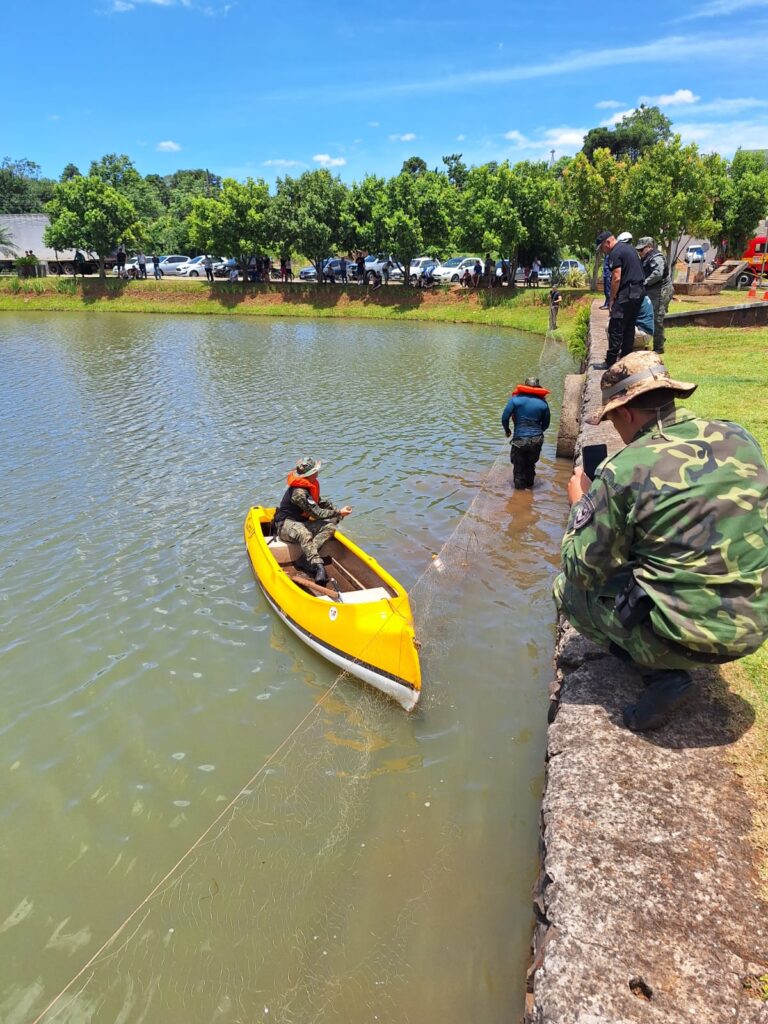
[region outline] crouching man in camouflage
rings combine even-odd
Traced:
[[[636,666],[648,688],[638,703],[624,708],[624,725],[635,731],[657,728],[693,693],[690,668],[733,661],[754,651],[768,638],[768,471],[758,444],[746,430],[733,422],[703,420],[674,404],[677,397],[690,397],[697,385],[673,380],[657,353],[636,351],[621,359],[603,374],[601,382],[603,405],[593,422],[609,419],[627,447],[602,462],[592,482],[579,469],[569,481],[568,492],[572,507],[562,546],[562,571],[553,585],[557,608],[579,631]]]
[[[333,535],[340,521],[352,512],[351,505],[336,509],[330,501],[321,498],[318,477],[322,462],[309,457],[301,459],[287,477],[287,488],[275,513],[273,526],[280,540],[289,543],[298,543],[302,548],[303,560],[296,563],[298,568],[312,573],[316,582],[322,584],[328,580],[320,549]]]

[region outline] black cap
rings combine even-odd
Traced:
[[[596,248],[599,249],[604,242],[609,238],[612,237],[612,232],[608,231],[603,231],[598,234],[595,241]]]

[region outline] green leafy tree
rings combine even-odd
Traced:
[[[717,234],[718,226],[714,213],[716,183],[715,166],[700,154],[695,144],[683,146],[679,136],[675,136],[670,142],[660,142],[645,152],[629,170],[626,193],[627,213],[626,222],[635,235],[650,235],[667,250],[670,264],[674,264],[678,253],[674,250],[685,233],[706,238]]]
[[[451,154],[442,156],[442,162],[446,168],[446,173],[449,181],[458,191],[462,191],[466,185],[469,171],[467,166],[462,160],[463,154]]]
[[[357,251],[369,252],[376,247],[376,241],[374,225],[374,210],[382,201],[386,187],[385,179],[375,175],[367,175],[362,181],[353,183],[347,194],[343,215],[341,246],[345,252],[350,253]]]
[[[53,199],[45,207],[51,222],[44,234],[45,245],[57,250],[80,248],[98,255],[100,277],[105,277],[104,259],[114,251],[120,241],[134,242],[141,230],[135,206],[115,189],[98,178],[79,176],[55,186]]]
[[[589,159],[593,158],[596,151],[600,149],[609,149],[614,157],[632,162],[638,160],[642,154],[660,142],[668,141],[672,138],[671,121],[660,110],[657,106],[646,106],[641,104],[636,110],[623,116],[619,123],[613,128],[600,127],[590,130],[585,137],[582,151]]]
[[[72,163],[68,163],[64,168],[60,176],[59,181],[64,182],[81,175],[81,173],[78,167]]]
[[[13,244],[11,232],[0,225],[0,253],[7,256],[14,256],[16,248]]]
[[[249,179],[242,183],[229,179],[224,179],[219,195],[215,198],[199,197],[193,199],[188,222],[189,237],[193,246],[201,252],[217,255],[236,258],[244,272],[250,256],[264,252],[270,245],[270,199],[268,187],[264,181]]]
[[[414,175],[409,171],[404,171],[389,180],[373,210],[371,234],[375,249],[393,256],[403,269],[405,286],[410,285],[410,261],[422,254],[444,250],[450,239],[455,202],[455,192],[444,174],[430,171]]]
[[[510,170],[511,180],[509,188],[526,234],[525,244],[520,249],[519,256],[529,262],[538,257],[547,265],[554,259],[560,248],[563,226],[562,190],[560,180],[543,161],[536,162],[522,161],[514,165]]]
[[[768,212],[768,160],[766,151],[746,151],[738,149],[730,164],[717,157],[710,157],[715,186],[714,215],[721,225],[722,233],[727,240],[729,253],[737,257],[743,252],[746,242],[755,232],[760,221]]]
[[[351,226],[347,209],[347,187],[325,168],[306,172],[296,178],[289,176],[277,179],[275,195],[272,208],[272,238],[281,253],[300,253],[312,263],[321,281],[324,261],[349,241]]]
[[[466,186],[462,192],[454,233],[454,238],[458,246],[476,254],[495,254],[509,260],[513,275],[519,247],[528,240],[528,232],[521,219],[519,206],[518,181],[507,162],[500,165],[488,164],[472,168],[468,171]]]
[[[625,228],[627,213],[628,162],[615,159],[608,149],[599,149],[593,154],[591,162],[583,152],[577,155],[562,174],[562,216],[564,241],[581,250],[595,252],[595,236],[602,230],[609,230],[617,234]],[[592,287],[596,289],[600,258],[596,254],[593,266]]]
[[[88,176],[96,178],[109,185],[131,202],[136,209],[142,225],[141,240],[145,243],[150,223],[163,215],[162,199],[150,181],[143,178],[126,154],[107,154],[99,160],[91,163]]]
[[[427,164],[421,157],[413,156],[406,159],[403,164],[401,170],[401,174],[409,174],[415,176],[421,175],[427,173]]]
[[[53,194],[54,182],[41,176],[41,169],[39,165],[25,158],[14,160],[6,156],[0,163],[0,213],[43,213],[44,206]]]

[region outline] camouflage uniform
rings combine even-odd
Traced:
[[[319,503],[315,503],[308,490],[300,487],[293,487],[290,500],[301,512],[309,514],[313,519],[303,522],[286,520],[280,525],[279,539],[285,542],[298,543],[306,560],[311,564],[317,564],[323,560],[318,550],[333,536],[338,525],[342,518],[332,503],[322,498]]]
[[[562,545],[562,570],[553,587],[558,610],[581,632],[602,645],[617,644],[639,665],[654,668],[679,669],[734,660],[755,651],[768,636],[768,472],[757,442],[745,429],[731,422],[702,420],[671,403],[623,449],[602,463],[588,493],[573,505]],[[649,599],[649,614],[639,623],[627,629],[620,621],[613,602],[634,576]],[[648,357],[637,366],[661,362],[651,353],[635,353],[629,360]]]
[[[667,271],[667,262],[663,254],[654,248],[641,260],[645,279],[646,293],[652,304],[654,320],[653,343],[653,351],[659,354],[664,353],[665,343],[664,319],[673,294],[673,286],[670,276]],[[639,240],[636,248],[639,250],[649,245],[653,246],[653,238],[647,237]]]

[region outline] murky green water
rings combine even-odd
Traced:
[[[0,511],[0,723],[0,1020],[8,1024],[44,1021],[153,1023],[240,1022],[502,1022],[520,1014],[530,927],[553,621],[549,592],[565,510],[565,470],[553,462],[562,378],[571,365],[560,346],[505,331],[448,326],[105,315],[0,316],[0,466],[4,495]],[[247,506],[278,499],[287,469],[304,452],[324,458],[323,492],[356,508],[346,531],[409,587],[422,643],[424,700],[412,716],[325,664],[275,620],[252,578],[241,536]],[[510,386],[537,368],[553,393],[554,418],[534,494],[514,494],[498,419]]]

